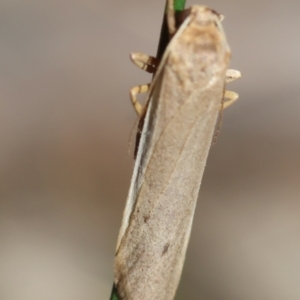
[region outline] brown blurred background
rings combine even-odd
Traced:
[[[108,300],[112,283],[112,270],[115,246],[133,166],[132,150],[128,155],[128,150],[134,142],[134,129],[137,119],[129,100],[128,89],[135,85],[149,82],[151,76],[134,67],[129,60],[129,52],[139,51],[154,55],[156,51],[165,0],[144,1],[64,0],[41,1],[33,0],[3,0],[0,4],[0,248],[0,300]],[[243,78],[228,87],[240,94],[240,101],[225,112],[222,130],[216,145],[212,148],[207,165],[180,287],[176,299],[227,300],[300,300],[300,113],[299,0],[275,1],[215,1],[204,3],[226,15],[224,25],[233,54],[231,67],[242,71]],[[188,6],[196,3],[188,1]]]

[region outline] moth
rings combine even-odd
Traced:
[[[132,54],[132,59],[139,67],[155,74],[151,84],[136,87],[131,90],[131,98],[134,108],[142,120],[142,126],[133,174],[117,244],[114,273],[114,281],[120,300],[154,300],[173,300],[179,282],[189,238],[198,194],[206,162],[220,111],[234,102],[238,96],[235,92],[225,91],[225,84],[240,77],[240,71],[228,70],[230,58],[230,50],[221,23],[222,16],[206,6],[193,6],[186,13],[186,17],[180,26],[176,29],[174,14],[170,8],[168,12],[168,21],[170,33],[172,37],[160,61],[155,58],[139,53]],[[139,92],[148,92],[148,100],[144,106],[136,100]]]

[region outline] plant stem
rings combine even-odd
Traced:
[[[166,8],[165,11],[163,19],[158,47],[156,58],[161,59],[162,56],[169,41],[169,36],[167,23],[166,14]],[[174,0],[174,9],[176,12],[184,10],[185,6],[186,0]],[[118,296],[116,287],[114,283],[113,286],[111,294],[110,299],[111,300],[123,300]],[[166,1],[166,7],[167,5],[167,0]]]

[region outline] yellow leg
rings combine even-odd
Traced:
[[[227,108],[228,107],[234,103],[238,98],[238,94],[234,92],[226,90],[224,96],[225,99],[229,99],[223,103],[223,109]],[[228,69],[226,72],[226,83],[231,82],[240,78],[241,76],[241,75],[240,71],[235,70],[231,69]]]
[[[226,72],[226,83],[231,82],[240,78],[241,76],[241,75],[240,71],[231,69],[228,69]]]
[[[159,63],[159,61],[154,57],[141,53],[136,52],[131,54],[130,57],[133,63],[140,68],[150,73],[154,73],[156,70]]]
[[[148,92],[150,85],[151,84],[144,84],[146,85],[141,85],[133,87],[130,91],[130,98],[133,106],[135,110],[139,117],[141,117],[143,114],[144,110],[144,106],[138,101],[137,96],[139,94]]]
[[[223,106],[223,110],[224,109],[228,107],[234,103],[238,98],[238,94],[232,91],[230,91],[226,90],[224,96],[225,99],[229,99],[228,100],[224,102]]]

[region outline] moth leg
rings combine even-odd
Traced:
[[[148,92],[150,85],[151,84],[144,84],[146,85],[141,85],[133,87],[130,91],[130,98],[133,106],[135,110],[139,117],[141,117],[143,114],[144,110],[144,106],[138,101],[137,96],[139,94]]]
[[[154,73],[156,70],[158,66],[159,62],[159,60],[154,57],[141,53],[137,52],[131,54],[130,57],[133,63],[140,68],[150,73]]]
[[[237,70],[232,69],[228,69],[226,72],[226,83],[231,82],[240,78],[241,76],[241,72]]]
[[[228,100],[224,102],[223,106],[223,110],[224,109],[228,107],[234,103],[238,98],[238,94],[232,91],[230,91],[226,90],[224,94],[224,98]]]

